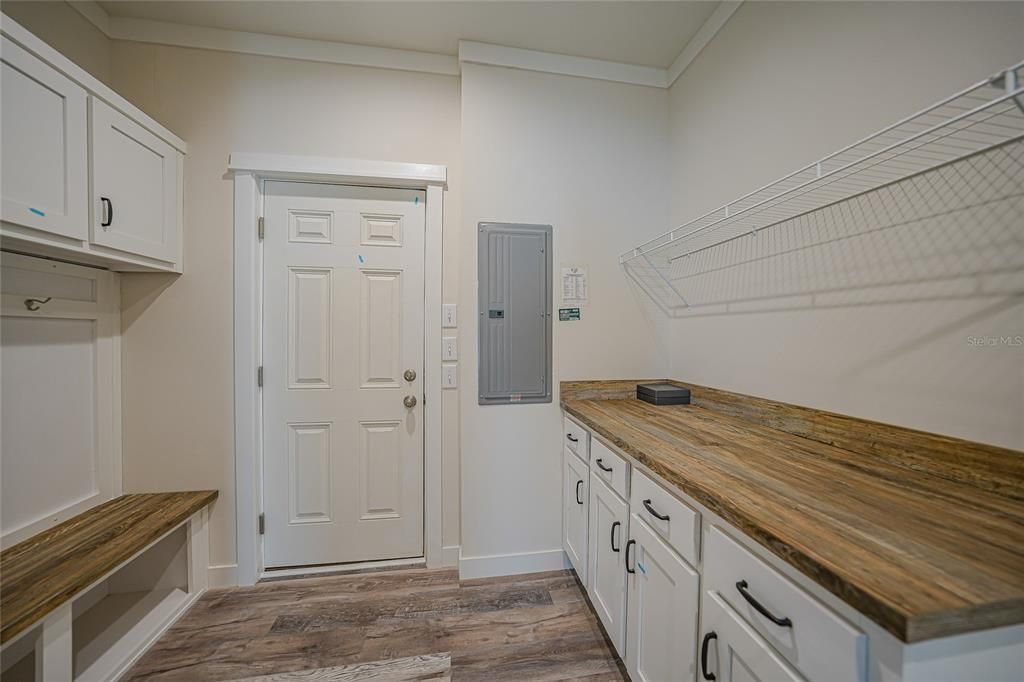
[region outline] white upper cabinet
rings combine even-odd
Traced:
[[[179,234],[178,221],[178,152],[146,129],[101,101],[92,98],[92,139],[93,217],[91,234],[93,243],[134,254],[171,262],[177,259]]]
[[[0,20],[2,31],[2,73],[0,77],[0,105],[2,109],[2,210],[0,214],[0,244],[7,250],[122,271],[182,272],[183,165],[186,146],[182,140],[5,15]]]
[[[51,68],[4,36],[2,40],[2,63],[0,103],[2,110],[2,221],[51,234],[81,240],[87,239],[88,215],[88,195],[86,113],[87,93],[82,87]]]

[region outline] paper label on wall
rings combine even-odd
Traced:
[[[563,304],[578,306],[587,304],[588,299],[588,281],[587,266],[562,266],[561,271],[562,300]]]

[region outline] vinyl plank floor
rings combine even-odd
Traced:
[[[459,582],[457,570],[417,568],[269,581],[252,587],[209,590],[136,664],[124,679],[133,682],[196,682],[219,681],[273,682],[378,680],[382,682],[500,680],[598,680],[608,682],[628,679],[573,573],[561,571]]]

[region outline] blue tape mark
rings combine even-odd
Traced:
[[[414,204],[417,205],[418,205],[419,201],[419,197],[417,195],[414,199]]]
[[[358,255],[358,259],[361,264],[365,262],[363,257],[362,255]]]
[[[643,564],[638,562],[636,566],[642,573],[646,575],[646,570]]]
[[[35,208],[29,208],[30,212],[37,215],[41,217],[45,217],[45,212]]]

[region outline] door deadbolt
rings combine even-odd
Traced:
[[[412,408],[416,406],[417,402],[417,398],[412,395],[407,395],[403,400],[404,405],[408,408]]]
[[[408,369],[404,371],[404,379],[408,382],[414,382],[418,374],[414,371],[416,370]]]

